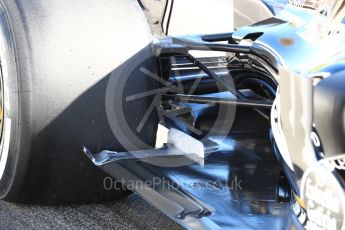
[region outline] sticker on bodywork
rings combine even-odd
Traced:
[[[333,164],[333,160],[327,159],[320,161],[315,165],[307,169],[303,176],[301,184],[301,195],[306,207],[305,206],[308,217],[308,222],[305,229],[323,229],[338,230],[344,229],[345,211],[344,213],[345,201],[345,197],[342,185],[343,181],[342,179],[336,171],[335,165]],[[344,159],[344,154],[341,158]]]
[[[301,8],[315,10],[325,9],[329,9],[333,6],[335,1],[333,0],[289,0],[288,4],[291,5]]]
[[[310,43],[320,48],[323,47],[327,50],[331,50],[337,47],[344,41],[345,31],[345,27],[341,22],[343,21],[345,14],[345,1],[341,0],[290,0],[289,5],[302,9],[304,11],[314,12],[314,16],[312,18],[307,24],[300,28],[297,34],[305,40]],[[333,46],[333,43],[335,47],[330,48],[329,45]]]

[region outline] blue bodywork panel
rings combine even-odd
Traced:
[[[275,14],[279,13],[282,9],[284,9],[285,6],[288,2],[288,0],[263,0],[264,3],[268,6],[271,11]]]

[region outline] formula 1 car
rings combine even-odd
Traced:
[[[104,150],[96,154],[84,147],[84,151],[94,164],[135,192],[180,224],[191,229],[251,228],[256,229],[270,228],[279,229],[304,228],[309,229],[344,229],[345,201],[344,185],[345,149],[344,141],[345,127],[344,119],[345,99],[344,56],[345,28],[342,22],[345,15],[345,2],[340,0],[319,1],[290,1],[287,7],[276,16],[239,29],[233,33],[171,37],[167,37],[153,43],[154,63],[158,63],[157,70],[144,66],[143,57],[129,63],[118,73],[128,78],[119,80],[117,72],[109,82],[112,90],[109,97],[108,112],[112,116],[109,120],[115,135],[126,148],[125,153]],[[165,144],[153,148],[146,144],[140,149],[134,142],[142,130],[149,130],[156,125],[168,129]],[[133,80],[144,76],[159,84],[147,91],[131,90]],[[133,103],[137,103],[137,109],[144,105],[143,98],[150,98],[144,113],[129,114],[127,109]],[[223,56],[210,56],[201,58],[195,51],[227,53]],[[275,172],[274,161],[268,156],[274,152],[281,166],[279,175]],[[277,202],[271,202],[270,191],[272,181],[277,183],[275,198]],[[290,214],[286,205],[290,205],[294,218]],[[147,121],[155,121],[148,126]],[[127,125],[136,123],[134,127]]]
[[[128,195],[128,191],[106,191],[103,187],[103,179],[107,176],[92,165],[82,153],[81,146],[86,145],[95,152],[105,149],[120,151],[126,150],[114,136],[108,121],[108,113],[105,106],[108,84],[112,72],[122,66],[137,54],[151,55],[151,45],[154,40],[170,34],[182,34],[186,31],[211,33],[231,30],[238,25],[234,24],[232,1],[216,0],[188,0],[163,1],[111,0],[88,1],[78,0],[45,0],[23,1],[0,0],[0,60],[1,64],[0,99],[0,198],[8,201],[53,203],[86,202],[114,199]],[[265,3],[255,4],[258,11],[255,20],[264,19],[273,15]],[[144,91],[156,86],[143,78],[133,82],[134,86],[132,90]],[[154,141],[156,125],[143,131],[141,135],[147,143]],[[145,110],[145,102],[139,106],[135,105],[127,113],[132,114],[139,110]],[[208,12],[218,12],[211,18],[203,17]],[[243,22],[239,17],[235,15],[235,21]],[[241,8],[237,10],[241,15],[245,15]],[[248,7],[251,1],[246,0]],[[191,7],[196,10],[190,12]],[[155,121],[150,118],[149,123]]]
[[[185,31],[173,10],[200,6],[202,1],[163,1],[106,0],[96,1],[12,1],[0,0],[1,117],[0,197],[8,201],[37,202],[81,202],[120,198],[134,191],[185,228],[194,229],[245,228],[289,229],[293,228],[322,229],[343,229],[345,200],[344,193],[344,128],[345,82],[343,78],[345,29],[341,22],[345,15],[345,0],[326,0],[290,1],[286,7],[278,13],[267,6],[270,2],[259,4],[269,18],[247,26],[243,20],[229,33],[180,35]],[[213,18],[199,12],[190,15],[190,30],[213,32],[223,16],[219,7]],[[211,11],[213,3],[202,8]],[[200,21],[193,18],[199,16]]]

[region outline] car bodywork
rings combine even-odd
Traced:
[[[283,9],[286,4],[285,0],[281,1],[277,1],[237,0],[231,1],[225,0],[211,1],[207,0],[201,1],[191,0],[187,1],[177,0],[151,1],[147,0],[139,0],[139,2],[144,11],[154,35],[161,37],[165,35],[171,35],[173,36],[189,34],[196,34],[219,33],[231,31],[234,28],[239,28],[271,17]],[[212,14],[212,17],[205,17],[209,14]]]
[[[343,226],[344,190],[343,174],[339,167],[331,168],[323,162],[343,162],[343,157],[339,153],[344,151],[339,141],[334,144],[328,142],[324,129],[320,129],[319,110],[317,98],[324,94],[323,82],[342,72],[343,45],[345,36],[342,21],[344,16],[343,1],[313,1],[301,4],[297,1],[290,1],[289,5],[277,15],[252,25],[243,27],[232,33],[222,34],[173,37],[166,37],[153,44],[155,57],[159,65],[159,77],[169,83],[160,82],[165,86],[170,88],[160,95],[160,102],[168,103],[169,111],[165,113],[164,125],[170,128],[166,145],[160,148],[119,153],[105,150],[95,155],[85,148],[85,152],[96,165],[137,193],[167,215],[185,227],[194,229],[243,228],[268,228],[289,229],[293,226],[325,229],[329,227],[340,230]],[[193,95],[184,95],[178,91],[171,90],[181,81],[187,78],[197,79],[195,72],[191,71],[191,66],[202,70],[203,77],[208,76],[224,88]],[[263,80],[258,84],[264,88],[264,97],[245,97],[239,86],[236,68],[245,73],[247,69],[259,75],[255,80]],[[313,212],[315,200],[304,194],[308,183],[320,184],[327,188],[324,180],[330,180],[328,193],[330,201],[341,204],[334,209],[327,207],[325,198],[319,205],[318,213]],[[284,203],[273,202],[275,194],[272,194],[278,181],[279,168],[275,167],[273,151],[283,167],[286,189],[278,188],[279,196],[288,202]],[[226,56],[215,59],[204,59],[196,58],[190,53],[195,50],[211,52],[225,52]],[[225,105],[225,118],[221,118],[220,126],[207,124],[211,120],[218,120],[219,113],[213,109],[216,105]],[[328,134],[343,136],[343,126],[339,130],[330,125],[325,126],[334,128],[328,131]],[[336,110],[343,111],[343,93],[339,92],[341,103]],[[181,111],[192,114],[187,121],[182,119]],[[197,136],[190,127],[202,130]],[[173,119],[170,113],[179,114],[177,119]],[[181,70],[178,77],[172,70]],[[318,222],[319,214],[326,220]],[[318,178],[315,167],[323,176]],[[272,113],[267,116],[267,109],[272,108]],[[247,181],[246,188],[242,189],[243,181]],[[343,80],[339,80],[332,84],[342,84]],[[278,83],[278,94],[273,104]],[[229,131],[224,125],[231,123]],[[231,73],[227,76],[222,74],[225,71]],[[199,104],[208,105],[200,109]],[[235,114],[226,113],[236,110]],[[261,168],[267,169],[258,173]],[[320,140],[325,143],[321,147]],[[294,211],[289,210],[291,204]],[[297,215],[298,221],[292,213]]]

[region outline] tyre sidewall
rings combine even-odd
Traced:
[[[21,187],[23,176],[17,176],[20,174],[24,175],[26,168],[27,159],[30,148],[29,144],[30,134],[29,130],[30,126],[30,122],[26,114],[30,114],[24,110],[30,108],[30,84],[27,84],[28,80],[20,78],[21,74],[19,66],[23,60],[27,59],[26,50],[24,47],[18,47],[15,41],[13,34],[14,29],[4,3],[0,0],[0,49],[1,75],[3,87],[3,130],[0,148],[1,153],[0,160],[0,199],[11,200],[11,197],[16,197],[19,195],[9,191],[20,191],[20,189],[15,189]],[[19,86],[25,81],[25,90]],[[21,30],[20,26],[16,26],[16,30]],[[20,53],[22,59],[18,58],[18,53]],[[21,119],[26,116],[26,121]],[[25,72],[30,72],[27,68]]]

